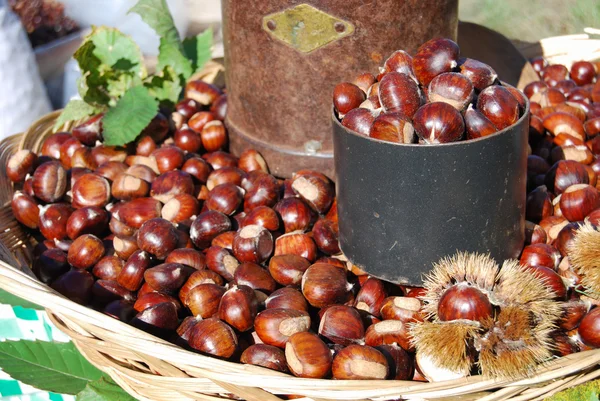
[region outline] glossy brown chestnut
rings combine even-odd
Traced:
[[[596,348],[600,348],[600,308],[596,307],[586,314],[580,323],[577,331],[583,343],[588,346]]]
[[[59,161],[50,161],[42,164],[36,168],[33,174],[33,189],[35,196],[45,202],[50,203],[60,200],[65,194],[67,187],[67,173]]]
[[[219,304],[218,313],[219,318],[229,324],[237,330],[241,332],[248,331],[253,327],[255,318],[258,311],[258,302],[254,290],[247,286],[241,285],[233,285],[224,293]]]
[[[291,287],[284,287],[273,292],[265,301],[265,305],[266,309],[282,308],[283,309],[293,309],[303,311],[308,311],[308,305],[303,295],[297,290]]]
[[[307,234],[299,232],[291,232],[277,237],[275,244],[274,256],[283,255],[287,255],[291,254],[303,257],[311,262],[315,261],[317,257],[317,247],[313,239]]]
[[[104,280],[100,279],[95,282],[92,288],[93,300],[94,305],[103,306],[111,302],[122,299],[128,302],[133,302],[136,297],[134,293],[126,289],[113,280]]]
[[[141,288],[144,277],[144,273],[151,265],[151,259],[150,254],[141,250],[137,250],[129,257],[122,270],[117,278],[117,282],[129,290],[136,291]]]
[[[449,321],[463,319],[477,321],[479,322],[492,316],[493,312],[493,308],[488,296],[478,289],[467,284],[463,283],[459,283],[446,290],[439,300],[437,313],[438,317],[441,321]]]
[[[333,91],[333,103],[336,110],[341,117],[353,109],[357,108],[366,98],[366,93],[356,85],[348,82],[344,82],[336,85]]]
[[[404,349],[410,352],[414,352],[414,348],[410,341],[410,335],[408,323],[398,320],[385,320],[380,322],[370,325],[365,332],[365,343],[370,346],[376,346],[395,343]]]
[[[234,274],[239,265],[239,261],[233,256],[230,250],[216,246],[212,246],[206,250],[206,262],[209,269],[220,275],[228,281],[232,281],[234,278]]]
[[[337,344],[346,345],[357,343],[362,343],[365,335],[365,330],[361,316],[357,310],[351,306],[341,305],[331,305],[326,308],[321,318],[318,330],[318,334]]]
[[[190,230],[190,237],[196,247],[203,249],[209,247],[212,240],[218,235],[226,231],[230,231],[232,226],[231,221],[227,215],[217,211],[207,211],[198,215],[192,224]]]
[[[577,117],[572,114],[560,111],[548,115],[543,118],[543,125],[549,132],[556,136],[560,134],[567,134],[583,141],[586,139],[583,124]]]
[[[389,373],[389,367],[386,357],[379,351],[373,347],[362,345],[350,345],[339,351],[333,359],[332,368],[332,372],[334,379],[343,380],[382,380],[386,379]]]
[[[235,271],[234,276],[235,283],[239,285],[245,285],[255,290],[258,290],[266,294],[272,293],[276,287],[276,283],[267,270],[255,263],[250,262],[246,262],[239,265]]]
[[[87,305],[92,297],[92,288],[94,284],[94,278],[87,270],[73,269],[58,277],[51,285],[52,288],[66,297],[71,300],[82,305]]]
[[[553,246],[548,244],[543,243],[539,244],[534,244],[524,247],[520,260],[521,264],[529,266],[543,266],[555,270],[557,269],[561,259],[561,253]]]
[[[191,176],[185,172],[176,170],[166,172],[160,175],[152,182],[150,195],[155,199],[159,200],[160,202],[165,203],[178,194],[187,194],[194,195],[194,184]]]
[[[206,82],[199,80],[194,80],[187,83],[185,89],[184,98],[191,99],[195,101],[199,104],[205,106],[211,105],[218,97],[222,95],[222,91],[216,86]]]
[[[270,369],[286,373],[288,370],[284,351],[279,348],[265,344],[255,344],[250,346],[241,354],[240,361],[241,363],[264,367]]]
[[[193,348],[199,351],[216,357],[225,358],[231,357],[235,352],[238,345],[238,340],[236,335],[232,328],[224,322],[216,318],[210,318],[200,321],[194,325],[191,331],[189,339],[189,345]]]
[[[137,314],[131,302],[121,299],[111,302],[104,307],[103,313],[123,322],[127,323]]]
[[[474,88],[469,78],[462,74],[449,72],[450,73],[443,73],[433,78],[429,84],[428,95],[429,102],[444,102],[449,104],[460,112],[464,111],[471,102],[474,95]]]
[[[61,155],[60,150],[61,145],[70,138],[73,136],[66,132],[58,132],[49,136],[43,141],[42,146],[40,152],[41,156],[46,156],[51,157],[54,159],[59,160]]]
[[[139,313],[132,319],[131,324],[133,326],[141,329],[159,337],[165,338],[179,326],[176,307],[172,302],[164,302],[152,306]]]
[[[189,222],[191,218],[199,213],[200,207],[198,200],[193,196],[189,194],[179,194],[176,195],[166,202],[161,211],[162,218],[174,223],[182,223]]]
[[[271,308],[260,312],[256,317],[254,324],[256,333],[265,344],[283,348],[291,335],[300,332],[306,332],[310,330],[311,321],[308,313],[304,311],[289,309],[283,309]]]
[[[537,223],[546,217],[553,215],[552,196],[548,191],[546,185],[541,185],[528,194],[526,200],[526,216],[527,220]]]
[[[150,190],[150,185],[147,181],[126,173],[122,173],[116,177],[111,188],[111,193],[114,198],[121,200],[130,200],[136,198],[146,197]]]
[[[200,150],[202,146],[202,142],[201,137],[198,133],[186,126],[184,126],[176,131],[174,135],[174,141],[176,146],[182,150],[192,153],[196,153]]]
[[[392,344],[388,345],[386,344],[375,347],[375,348],[384,355],[388,363],[389,370],[388,379],[395,380],[411,380],[414,374],[415,368],[414,358],[409,353],[399,346]]]
[[[157,259],[164,260],[173,250],[177,248],[178,242],[178,238],[176,230],[172,223],[162,218],[154,218],[144,223],[140,228],[137,234],[137,242],[140,249],[154,255]]]
[[[107,255],[100,259],[94,266],[92,270],[92,273],[96,278],[106,280],[117,280],[118,276],[122,270],[124,265],[124,261],[117,256],[113,255]]]
[[[131,228],[138,229],[147,221],[154,218],[160,217],[162,205],[158,200],[152,198],[147,197],[143,198],[137,198],[123,204],[112,216]]]
[[[153,182],[157,175],[149,166],[135,164],[127,168],[128,169],[124,172],[130,175],[141,179],[149,183]]]
[[[303,274],[310,266],[310,262],[306,259],[300,256],[292,254],[288,254],[286,255],[278,255],[271,258],[269,262],[269,271],[274,280],[281,285],[300,285],[301,283]]]
[[[578,221],[582,221],[587,215],[600,206],[600,194],[596,188],[587,184],[575,184],[566,188],[561,195],[560,202],[560,208],[563,216],[572,222]]]
[[[538,266],[534,267],[528,267],[528,269],[532,270],[544,283],[547,286],[553,291],[555,295],[555,299],[560,300],[565,300],[567,293],[567,289],[561,277],[552,269],[542,266]]]
[[[67,234],[70,239],[74,240],[78,237],[84,234],[91,234],[100,237],[106,233],[108,228],[109,216],[108,212],[104,209],[97,207],[86,207],[76,210],[71,214],[67,222]]]
[[[6,173],[8,178],[13,182],[23,182],[26,176],[34,172],[38,158],[36,154],[30,150],[26,149],[18,151],[9,158],[6,167]]]
[[[67,237],[67,223],[69,218],[73,211],[70,205],[65,203],[56,203],[39,207],[39,228],[42,235],[49,240],[61,240]]]
[[[539,225],[529,221],[525,221],[525,245],[535,244],[540,243],[547,243],[547,234],[543,228]]]
[[[253,149],[246,149],[240,154],[238,164],[239,168],[247,173],[254,171],[262,171],[268,173],[269,171],[268,165],[262,155],[257,151]]]
[[[299,332],[291,336],[285,346],[285,354],[288,367],[295,376],[309,378],[324,378],[331,372],[332,359],[331,352],[325,343],[315,334],[307,332]]]
[[[592,84],[597,73],[596,69],[592,63],[588,61],[578,61],[573,63],[571,67],[569,77],[579,86],[587,85],[588,84]]]
[[[494,85],[486,88],[480,92],[477,101],[477,108],[483,115],[489,119],[494,126],[501,130],[510,126],[517,122],[519,118],[519,104],[517,100],[505,87]]]
[[[460,60],[459,61],[460,73],[469,79],[475,89],[481,91],[495,82],[498,76],[494,69],[482,62],[471,58],[465,58]]]
[[[387,296],[387,292],[382,281],[373,277],[369,277],[361,286],[354,303],[354,307],[359,310],[363,310],[377,317],[381,316],[380,311],[384,301]]]
[[[207,283],[222,286],[224,283],[223,277],[216,273],[210,270],[199,270],[194,272],[193,272],[185,283],[181,288],[179,292],[179,298],[183,304],[185,304],[189,293],[194,287],[198,285]]]
[[[171,251],[165,260],[165,263],[177,263],[185,265],[193,268],[196,270],[201,270],[206,268],[206,258],[204,254],[194,249],[186,248],[181,248]]]
[[[13,196],[11,202],[12,211],[17,221],[29,228],[34,229],[38,228],[40,221],[40,208],[36,200],[32,197],[20,191],[16,191]]]
[[[297,172],[294,176],[292,182],[292,188],[297,195],[301,197],[304,201],[316,211],[323,214],[329,210],[335,196],[335,191],[332,182],[325,176],[319,173],[313,174],[315,172],[307,171],[305,173]]]
[[[48,284],[52,283],[57,278],[70,270],[70,268],[67,259],[67,254],[61,250],[57,249],[47,249],[35,260],[32,269],[34,273],[43,283]]]
[[[577,162],[569,160],[563,160],[555,163],[548,172],[545,177],[544,182],[548,189],[556,195],[560,194],[567,188],[572,185],[579,184],[589,184],[589,176],[584,166]]]
[[[356,108],[347,113],[342,120],[341,124],[348,129],[363,135],[369,136],[370,130],[373,123],[378,114],[379,113],[365,108]]]
[[[246,225],[235,235],[233,242],[233,253],[237,260],[241,262],[246,262],[261,263],[267,260],[273,251],[273,238],[270,232],[266,229],[258,225]]]
[[[92,267],[105,255],[105,249],[102,240],[91,234],[84,234],[75,239],[69,249],[68,254],[68,261],[71,266],[81,269],[88,269]]]
[[[373,138],[396,143],[414,143],[416,139],[414,128],[410,119],[398,112],[386,112],[388,113],[381,114],[375,119],[370,129],[369,136]]]
[[[225,147],[228,141],[227,133],[224,125],[221,121],[217,120],[213,120],[205,124],[202,130],[201,134],[201,138],[202,144],[204,148],[207,152],[214,152],[221,149]]]
[[[307,231],[316,220],[316,213],[310,208],[306,202],[299,198],[284,198],[274,206],[274,209],[281,217],[286,234],[295,231]]]
[[[429,41],[420,46],[413,58],[413,69],[416,77],[421,85],[426,86],[430,83],[433,78],[442,73],[449,72],[453,70],[458,65],[459,53],[459,46],[450,39],[438,38]]]
[[[185,304],[190,310],[194,316],[203,318],[204,319],[212,317],[217,313],[221,299],[225,292],[225,288],[216,284],[210,283],[202,283],[190,289],[185,300]]]
[[[460,140],[464,137],[465,127],[463,117],[454,107],[447,103],[443,102],[435,102],[423,105],[418,109],[413,118],[413,122],[415,130],[420,139],[427,144],[434,144],[452,142]]]
[[[238,158],[232,154],[222,151],[216,151],[203,154],[202,157],[205,161],[211,165],[214,170],[220,169],[224,167],[237,167],[238,163]]]
[[[92,117],[83,123],[73,128],[72,132],[73,136],[79,140],[83,144],[89,146],[94,146],[96,142],[102,140],[102,120],[103,114],[99,114]]]
[[[419,88],[415,80],[406,74],[395,72],[389,72],[381,79],[379,87],[379,100],[383,108],[387,112],[397,112],[411,119],[421,104],[421,98]]]
[[[555,86],[557,82],[558,82],[567,78],[569,72],[567,68],[563,65],[559,64],[553,64],[547,66],[542,69],[541,74],[542,79],[550,86]]]
[[[93,207],[104,207],[110,202],[111,192],[110,184],[107,179],[99,175],[93,173],[91,174],[85,174],[76,181],[72,188],[72,204],[74,208]]]
[[[352,285],[347,280],[346,271],[331,265],[320,263],[316,263],[309,267],[304,273],[301,284],[302,292],[309,303],[313,306],[320,308],[337,303],[345,303],[351,296]]]
[[[498,131],[498,129],[493,125],[491,121],[480,112],[472,107],[470,104],[464,114],[464,118],[466,133],[466,139],[474,139],[490,135]]]
[[[176,263],[164,263],[148,269],[144,271],[144,280],[151,288],[159,292],[171,294],[177,292],[183,285],[194,271],[194,269],[184,265]]]

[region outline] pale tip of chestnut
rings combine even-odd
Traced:
[[[442,367],[435,363],[432,357],[424,354],[417,351],[416,356],[416,360],[418,367],[420,371],[426,379],[430,382],[438,382],[450,380],[454,380],[466,377],[468,374],[461,372],[453,371],[449,369]]]

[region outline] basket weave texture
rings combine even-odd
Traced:
[[[258,401],[282,400],[279,395],[301,395],[316,401],[337,400],[452,399],[469,400],[541,400],[559,391],[600,377],[600,350],[586,351],[553,360],[541,366],[529,377],[495,380],[476,376],[455,380],[435,383],[371,380],[360,381],[338,380],[304,379],[255,366],[229,362],[191,352],[135,328],[94,310],[72,302],[36,279],[30,271],[33,244],[30,236],[14,218],[11,208],[13,187],[6,174],[6,163],[11,154],[20,149],[29,149],[38,152],[44,139],[52,133],[52,128],[59,112],[47,115],[33,124],[27,132],[7,138],[0,145],[0,288],[27,300],[44,306],[50,318],[57,327],[69,336],[80,351],[91,363],[108,374],[131,395],[141,400],[165,401],[178,400],[218,400],[231,399],[233,395],[247,400]]]

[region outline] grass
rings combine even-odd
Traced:
[[[600,0],[469,0],[459,0],[459,19],[481,24],[497,31],[512,39],[534,42],[546,37],[579,33],[583,33],[583,28],[588,27],[600,28]]]

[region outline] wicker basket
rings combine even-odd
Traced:
[[[476,376],[444,382],[428,383],[405,381],[355,381],[303,379],[259,367],[224,361],[188,351],[93,310],[72,302],[37,280],[29,270],[33,245],[28,234],[15,220],[10,206],[13,188],[6,176],[5,168],[8,157],[18,149],[30,149],[38,151],[44,138],[50,134],[59,112],[54,112],[37,121],[26,133],[8,138],[0,143],[0,199],[2,207],[0,213],[0,288],[45,307],[50,318],[56,326],[72,338],[75,345],[90,362],[109,375],[130,394],[141,400],[216,400],[231,399],[232,395],[249,400],[259,401],[280,400],[279,395],[300,395],[315,400],[370,400],[459,398],[463,400],[540,400],[562,390],[599,377],[600,350],[588,351],[553,360],[538,368],[533,375],[512,380],[494,380]],[[220,69],[216,66],[209,77],[215,77]]]

